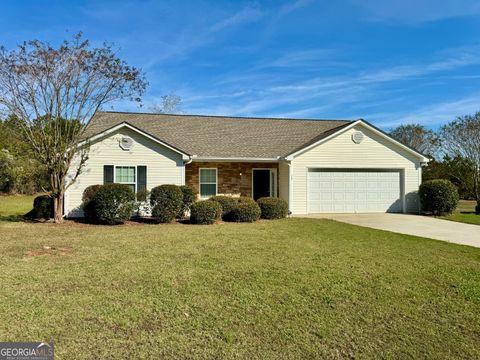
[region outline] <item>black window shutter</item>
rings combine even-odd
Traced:
[[[138,176],[137,185],[137,190],[138,192],[142,191],[146,191],[147,187],[147,167],[145,166],[137,166],[137,178]]]
[[[113,165],[104,165],[104,184],[110,184],[114,182],[114,169]]]

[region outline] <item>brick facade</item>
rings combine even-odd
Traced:
[[[277,175],[278,173],[278,163],[253,163],[231,162],[192,162],[186,166],[185,174],[186,176],[186,184],[193,187],[198,194],[199,190],[199,168],[217,168],[218,186],[218,194],[221,195],[244,196],[252,197],[252,168],[272,168],[277,169]]]

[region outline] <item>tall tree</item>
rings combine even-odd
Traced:
[[[179,114],[183,113],[182,102],[182,98],[176,94],[170,93],[172,94],[162,95],[160,104],[155,104],[150,107],[150,110],[155,113],[168,114]]]
[[[465,182],[471,184],[471,190],[477,202],[477,209],[480,209],[480,112],[477,112],[474,116],[468,115],[460,117],[444,126],[440,129],[440,133],[442,144],[442,151],[452,158],[459,158],[464,159],[470,165],[472,170],[470,174],[470,178]],[[464,176],[468,176],[467,172]]]
[[[144,75],[139,69],[130,66],[118,57],[111,44],[105,44],[101,47],[92,48],[87,40],[83,40],[80,32],[71,40],[67,40],[57,47],[38,40],[29,41],[18,46],[17,50],[7,51],[3,46],[0,50],[0,106],[18,117],[22,136],[26,139],[37,157],[46,167],[54,200],[55,222],[61,222],[63,218],[63,197],[66,190],[74,183],[81,172],[88,157],[88,144],[80,147],[85,127],[91,117],[103,104],[124,99],[139,101],[147,85]],[[69,173],[74,175],[67,179]]]
[[[439,141],[437,137],[433,131],[425,128],[423,125],[417,124],[408,124],[404,125],[401,125],[396,128],[390,132],[390,136],[404,144],[426,155],[430,156],[434,156],[439,148]]]

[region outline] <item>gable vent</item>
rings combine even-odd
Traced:
[[[124,150],[130,150],[133,146],[133,139],[129,137],[122,137],[120,141],[120,147]]]
[[[359,144],[364,140],[364,134],[360,131],[354,131],[352,135],[352,139],[354,143]]]

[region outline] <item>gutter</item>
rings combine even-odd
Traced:
[[[243,157],[199,157],[195,155],[191,156],[192,161],[218,162],[276,162],[282,159],[280,158],[282,157],[278,156],[273,158],[265,158]]]

